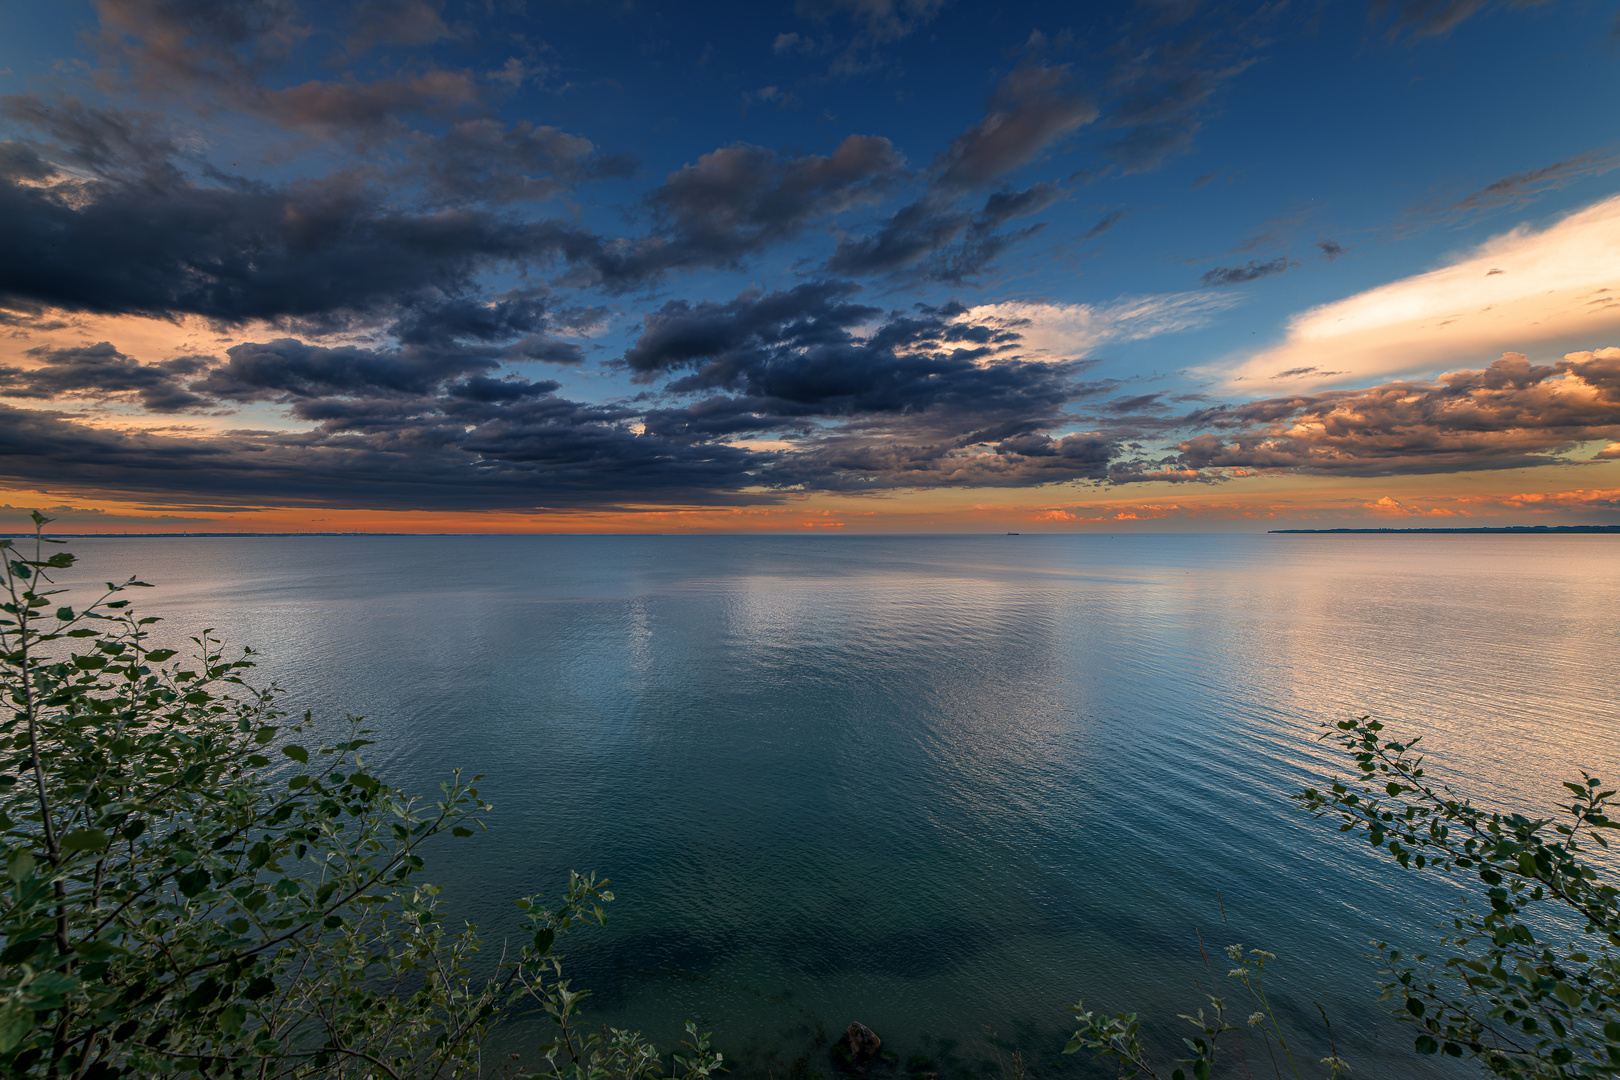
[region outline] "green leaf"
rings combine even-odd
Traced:
[[[25,1006],[20,998],[14,998],[0,1008],[0,1053],[10,1053],[34,1027],[34,1011]]]
[[[458,837],[470,837],[474,834],[472,830],[461,826],[454,826],[451,831],[453,836]]]
[[[75,953],[90,961],[104,960],[109,959],[126,951],[108,939],[103,938],[79,942],[74,948]]]
[[[296,761],[307,764],[309,756],[307,750],[300,746],[296,745],[288,745],[281,748],[283,754]]]
[[[234,1035],[239,1033],[247,1017],[247,1010],[242,1004],[238,1003],[225,1007],[219,1014],[219,1025],[227,1034]]]
[[[176,651],[169,649],[157,649],[149,651],[146,655],[147,660],[154,663],[161,663],[166,661],[176,655]]]
[[[99,851],[105,849],[109,843],[109,839],[103,830],[90,828],[82,828],[69,833],[61,842],[61,847],[68,850],[89,851]]]
[[[1414,1047],[1417,1053],[1427,1055],[1435,1054],[1439,1048],[1438,1042],[1433,1038],[1426,1034],[1421,1034],[1415,1040]]]
[[[200,866],[195,869],[178,875],[175,880],[183,895],[188,898],[192,898],[202,893],[207,887],[209,883],[209,873],[205,867]]]

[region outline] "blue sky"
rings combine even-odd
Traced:
[[[92,526],[214,520],[228,528],[322,520],[418,522],[461,528],[776,528],[820,520],[877,529],[1158,520],[1165,528],[1461,516],[1506,520],[1620,521],[1620,303],[1620,226],[1612,97],[1617,41],[1613,7],[1589,4],[1416,3],[1019,5],[917,0],[822,0],[752,5],[386,0],[333,4],[104,0],[0,6],[0,122],[6,139],[0,405],[11,421],[0,459],[8,506],[49,505]]]

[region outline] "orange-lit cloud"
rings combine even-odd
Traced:
[[[1397,500],[1389,496],[1384,496],[1375,501],[1362,504],[1368,515],[1381,518],[1426,517],[1449,517],[1466,516],[1465,512],[1443,507],[1435,507],[1425,508]]]
[[[1272,398],[1209,411],[1195,419],[1213,430],[1179,442],[1180,465],[1204,469],[1237,467],[1371,475],[1454,472],[1533,465],[1586,443],[1620,437],[1620,347],[1574,352],[1552,365],[1532,365],[1523,354],[1509,353],[1485,369],[1452,371],[1433,383],[1399,381],[1369,388]]]
[[[1541,513],[1572,510],[1620,509],[1620,488],[1602,489],[1579,489],[1567,491],[1542,493],[1522,493],[1498,496],[1474,496],[1458,499],[1462,503]]]

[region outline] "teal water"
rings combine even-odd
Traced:
[[[592,1017],[674,1041],[685,1017],[700,1021],[742,1074],[786,1078],[829,1069],[815,1036],[860,1018],[903,1056],[928,1054],[943,1075],[997,1076],[1014,1047],[1035,1076],[1088,1070],[1074,1058],[1056,1061],[1074,1000],[1164,1017],[1163,1036],[1210,991],[1238,998],[1217,949],[1236,940],[1277,952],[1276,997],[1312,1062],[1326,1052],[1318,1001],[1359,1078],[1441,1075],[1445,1064],[1410,1056],[1410,1031],[1373,1005],[1369,938],[1424,942],[1456,889],[1437,878],[1387,872],[1375,856],[1295,811],[1286,794],[1340,767],[1314,739],[1319,722],[1368,711],[1429,742],[1435,773],[1483,801],[1550,808],[1578,766],[1607,777],[1620,765],[1620,538],[1605,536],[1040,536],[1004,537],[362,537],[75,540],[86,580],[138,573],[159,587],[140,599],[177,635],[208,626],[263,653],[260,673],[330,723],[360,712],[379,730],[371,765],[399,785],[429,792],[452,766],[486,774],[490,835],[437,852],[431,866],[452,912],[480,923],[495,952],[521,894],[558,891],[570,867],[610,875],[618,895],[608,929],[574,945],[572,975],[594,990]]]

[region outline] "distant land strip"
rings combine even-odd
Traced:
[[[1620,533],[1620,525],[1566,525],[1560,526],[1449,527],[1389,528],[1280,529],[1268,531],[1275,534],[1459,534],[1499,533],[1522,534],[1579,533]]]

